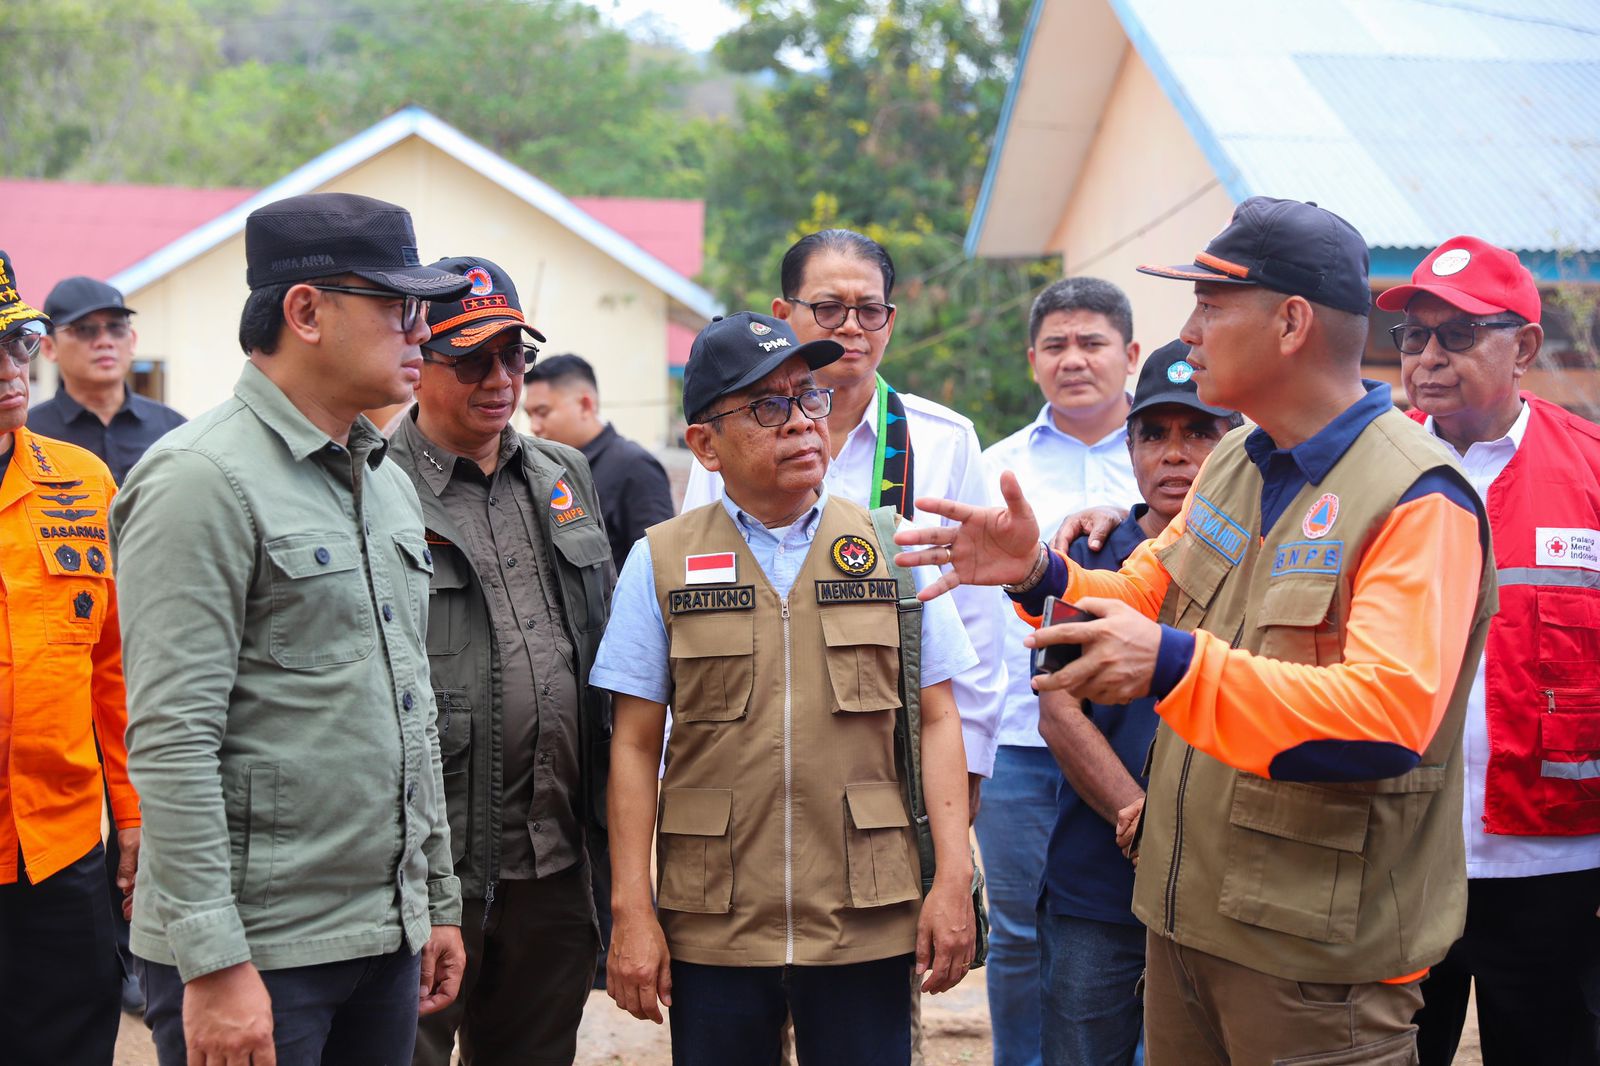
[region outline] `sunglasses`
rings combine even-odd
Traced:
[[[1421,355],[1428,345],[1430,337],[1436,337],[1444,350],[1451,352],[1465,352],[1477,344],[1477,329],[1489,329],[1520,328],[1521,323],[1502,321],[1452,321],[1433,327],[1411,324],[1403,324],[1392,327],[1389,332],[1396,348],[1404,355]]]
[[[460,384],[477,384],[487,377],[497,358],[509,376],[519,379],[536,360],[539,350],[535,345],[516,343],[492,351],[487,345],[468,355],[456,357],[442,357],[426,348],[421,349],[422,358],[426,362],[451,368]]]
[[[131,325],[126,318],[106,322],[76,322],[62,327],[78,341],[85,343],[95,343],[103,330],[113,340],[125,339],[131,332]]]
[[[429,305],[428,301],[416,296],[404,294],[390,290],[329,284],[315,284],[310,286],[318,291],[339,293],[401,302],[400,328],[403,333],[412,332],[421,316],[425,314]]]
[[[843,326],[851,311],[855,312],[858,326],[865,331],[873,332],[885,328],[895,307],[889,304],[872,302],[856,305],[848,305],[838,301],[820,301],[815,303],[795,298],[789,298],[789,302],[808,307],[817,325],[824,329],[837,329]]]
[[[20,326],[18,331],[0,341],[0,355],[8,359],[14,367],[21,369],[26,368],[39,352],[45,331],[43,324],[37,321],[30,321]]]

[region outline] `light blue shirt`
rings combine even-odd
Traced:
[[[664,704],[670,701],[671,690],[668,638],[655,585],[652,554],[647,538],[640,538],[631,549],[613,593],[610,619],[588,680],[590,685]],[[807,557],[828,498],[824,493],[810,511],[786,528],[768,529],[724,496],[719,498],[774,590],[787,598]],[[977,664],[977,657],[949,597],[940,597],[924,605],[922,631],[922,686],[927,687],[945,681]],[[912,569],[916,587],[920,590],[940,576],[936,568],[920,567]]]
[[[1054,422],[1049,404],[1045,404],[1035,420],[983,452],[991,483],[997,483],[1002,471],[1012,470],[1035,513],[1042,536],[1049,540],[1066,517],[1091,506],[1111,506],[1125,509],[1142,500],[1133,473],[1125,425],[1090,445],[1061,431]],[[1002,600],[1005,621],[1003,652],[1008,678],[998,735],[999,745],[1044,746],[1038,731],[1038,695],[1030,686],[1029,650],[1021,643],[1030,628],[1017,617],[1004,593],[997,589],[992,592]]]

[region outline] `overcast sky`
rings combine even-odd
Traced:
[[[721,0],[585,0],[615,23],[625,29],[636,23],[656,26],[695,52],[703,52],[709,49],[717,38],[735,25],[738,20],[732,9]]]

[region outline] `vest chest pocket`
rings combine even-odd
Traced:
[[[898,691],[900,638],[896,604],[890,603],[868,603],[819,607],[826,649],[825,653],[828,671],[839,710],[846,712],[866,712],[897,709],[902,705]]]
[[[732,721],[744,717],[753,686],[753,642],[754,620],[752,611],[721,611],[677,616],[670,627],[670,655],[673,684],[672,713],[675,723]]]
[[[1344,660],[1340,626],[1331,619],[1334,598],[1339,585],[1337,573],[1323,574],[1300,574],[1271,578],[1254,622],[1259,632],[1259,643],[1255,650],[1257,654],[1280,661],[1314,665],[1331,665]]]
[[[1185,631],[1193,631],[1203,618],[1223,580],[1233,568],[1233,564],[1196,536],[1191,534],[1181,538],[1157,554],[1172,580],[1161,614],[1163,622]]]
[[[730,910],[733,881],[733,863],[731,849],[731,789],[676,788],[663,790],[658,844],[660,873],[658,905],[664,909],[696,913],[726,913]]]
[[[291,535],[266,542],[263,549],[268,557],[273,608],[270,622],[269,651],[279,665],[292,669],[306,669],[361,660],[371,652],[376,638],[367,580],[361,566],[361,550],[349,534],[311,533]]]
[[[427,650],[430,655],[457,655],[470,643],[471,633],[470,605],[468,600],[470,568],[461,551],[453,545],[438,544],[429,549],[433,557],[433,569],[429,582],[429,603],[427,633]]]
[[[920,877],[913,867],[910,824],[900,784],[896,782],[870,782],[845,785],[846,861],[851,907],[871,908],[914,900],[920,897]]]
[[[1241,775],[1237,777],[1229,818],[1227,863],[1218,899],[1219,912],[1238,921],[1324,943],[1351,943],[1355,938],[1364,862],[1361,854],[1366,841],[1371,797]]]

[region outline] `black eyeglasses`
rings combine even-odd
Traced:
[[[0,341],[0,354],[9,359],[13,366],[19,369],[25,368],[38,354],[45,331],[44,325],[36,320],[22,324],[18,331]]]
[[[765,428],[777,428],[786,425],[790,420],[793,407],[798,405],[803,414],[812,419],[819,419],[827,416],[831,411],[833,388],[813,388],[793,396],[771,396],[762,398],[705,419],[704,424],[747,410],[751,412],[759,425]]]
[[[496,356],[508,375],[521,379],[528,367],[534,363],[539,352],[537,345],[515,344],[496,350],[491,350],[486,346],[468,355],[442,358],[425,347],[421,351],[423,361],[451,368],[461,384],[476,384],[487,378]]]
[[[419,319],[427,310],[429,302],[418,297],[389,290],[329,284],[315,284],[310,286],[319,291],[340,293],[389,300],[402,300],[400,327],[403,333],[410,333],[415,327]]]
[[[1419,355],[1427,348],[1430,336],[1436,336],[1442,348],[1450,352],[1464,352],[1474,347],[1477,341],[1476,329],[1520,328],[1523,323],[1504,321],[1450,321],[1434,327],[1411,324],[1403,324],[1392,327],[1389,332],[1396,348],[1404,355]]]
[[[104,330],[114,341],[126,338],[131,333],[131,325],[126,318],[116,320],[107,322],[75,322],[63,328],[79,341],[85,343],[94,343]]]
[[[789,298],[789,302],[809,307],[818,327],[831,330],[842,327],[851,311],[855,312],[858,325],[865,331],[876,331],[885,327],[894,308],[891,304],[871,302],[858,305],[848,305],[838,301],[820,301],[815,303],[795,298]]]

